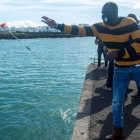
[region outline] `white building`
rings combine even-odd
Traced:
[[[25,27],[20,27],[21,32],[29,32],[28,27],[27,28]],[[17,29],[18,29],[18,28],[17,27]]]
[[[41,28],[39,27],[38,27],[33,31],[36,32],[41,32]]]
[[[16,32],[22,32],[21,29],[22,28],[16,28]]]
[[[87,24],[82,23],[77,25],[81,26],[89,26],[89,24],[88,24]]]
[[[38,27],[37,27],[35,32],[41,32],[41,26],[40,26]]]
[[[8,27],[6,25],[5,29],[4,29],[0,27],[0,32],[5,32],[9,31]]]
[[[61,31],[54,28],[50,28],[50,32],[61,32]]]
[[[31,32],[35,32],[35,28],[33,27],[28,27],[28,31]]]
[[[14,26],[8,29],[12,32],[16,32],[16,27],[15,28]]]
[[[42,26],[41,28],[41,32],[61,32],[59,30],[52,28],[48,26]]]
[[[41,28],[41,32],[47,32],[47,26],[42,26]]]
[[[59,30],[52,28],[48,26],[44,26],[40,27],[41,26],[34,28],[36,27],[19,27],[21,28],[11,27],[12,28],[5,27],[5,29],[1,28],[0,27],[0,32],[10,31],[9,30],[12,32],[31,32],[29,33],[36,32],[36,33],[43,32],[61,32]]]
[[[0,32],[4,32],[5,30],[2,28],[0,28]]]

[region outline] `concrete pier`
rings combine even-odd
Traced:
[[[96,65],[90,64],[87,69],[87,73],[86,74],[81,97],[79,107],[76,118],[75,125],[72,137],[72,140],[104,140],[105,136],[111,133],[112,133],[112,125],[113,121],[112,116],[112,105],[111,107],[112,101],[112,91],[103,90],[102,87],[105,83],[106,81],[107,71],[103,70],[98,71],[97,69],[96,71]],[[126,136],[120,140],[140,140],[140,99],[132,99],[131,96],[135,94],[137,92],[137,88],[135,82],[131,80],[129,87],[128,93],[128,98],[124,105],[124,136]]]

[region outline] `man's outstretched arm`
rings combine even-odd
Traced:
[[[59,24],[58,24],[53,20],[47,17],[43,16],[42,18],[43,18],[42,22],[46,23],[47,25],[53,28],[55,28],[59,30],[61,30],[61,32],[74,35],[78,35],[89,36],[98,36],[98,32],[94,26],[95,25],[85,26],[86,27],[82,26],[71,25]]]

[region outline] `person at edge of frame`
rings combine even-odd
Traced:
[[[101,57],[102,53],[103,53],[105,64],[103,67],[104,70],[107,70],[107,62],[106,55],[107,55],[103,48],[104,48],[104,44],[100,38],[96,37],[95,42],[96,45],[98,45],[97,54],[98,52],[98,63],[97,70],[101,70]]]
[[[114,60],[110,60],[112,61],[109,61],[109,65],[108,70],[107,79],[105,85],[103,87],[104,90],[112,90],[113,82],[114,68]]]
[[[114,131],[109,135],[105,136],[105,140],[113,140],[124,137],[123,136],[123,105],[126,91],[131,79],[133,79],[140,88],[140,31],[138,25],[134,19],[127,17],[119,17],[118,14],[118,7],[116,3],[112,2],[108,2],[103,5],[102,12],[102,18],[103,22],[96,23],[89,26],[77,26],[61,24],[58,24],[53,20],[47,17],[43,16],[42,18],[43,18],[42,22],[46,23],[49,27],[55,28],[61,31],[61,32],[76,35],[83,35],[99,37],[105,44],[107,48],[109,53],[108,52],[107,59],[108,61],[115,60],[114,74],[113,79],[113,99],[112,103],[113,117],[113,127]],[[129,44],[129,37],[132,37],[132,41],[131,44]]]
[[[133,18],[137,23],[139,27],[140,30],[140,27],[139,22],[140,24],[139,20],[138,20],[136,15],[131,13],[126,17],[128,17]],[[137,84],[137,86],[138,92],[134,95],[130,97],[132,98],[140,98],[140,89]],[[129,42],[130,40],[130,44],[131,44],[132,38],[130,38]],[[127,91],[125,97],[126,99],[127,97]]]

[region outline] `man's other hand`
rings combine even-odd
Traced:
[[[115,51],[110,53],[106,56],[106,59],[109,61],[116,59],[118,57],[118,53]]]
[[[44,19],[42,20],[40,20],[52,28],[56,28],[57,27],[57,23],[53,20],[45,16],[41,17]]]
[[[98,45],[97,40],[96,38],[95,40],[95,44]]]

